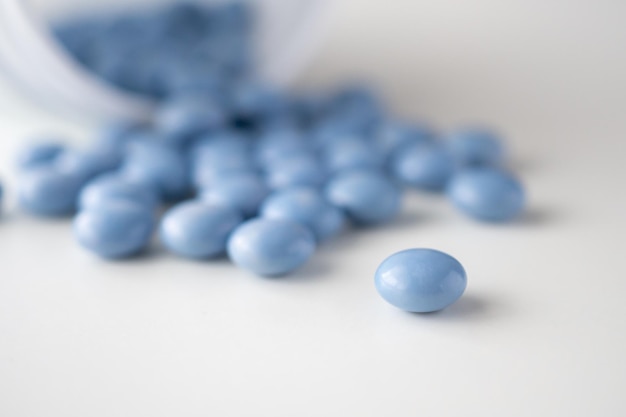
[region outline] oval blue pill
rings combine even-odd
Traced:
[[[85,181],[84,177],[81,175],[63,172],[51,166],[44,166],[25,171],[21,174],[18,180],[18,196],[20,207],[31,214],[42,216],[63,216],[71,214],[76,210],[78,195]]]
[[[485,167],[469,169],[460,172],[453,177],[447,189],[448,197],[457,208],[469,216],[482,221],[502,222],[511,220],[518,216],[524,209],[526,199],[524,189],[521,183],[513,175],[498,169]]]
[[[18,152],[16,164],[19,169],[24,170],[50,164],[66,149],[62,143],[54,141],[42,141],[28,144]]]
[[[389,221],[397,215],[401,207],[402,194],[400,189],[389,179],[384,175],[376,171],[356,170],[343,173],[330,180],[326,187],[326,198],[335,206],[345,211],[351,219],[358,223],[368,225],[382,223]]]
[[[175,206],[166,213],[161,224],[160,233],[162,242],[170,251],[184,257],[193,258],[210,258],[220,255],[225,252],[227,240],[232,231],[243,221],[243,217],[236,211],[227,207],[207,204],[201,201],[189,201]]]
[[[271,219],[262,218],[251,220],[238,227],[232,234],[227,245],[228,256],[237,266],[263,276],[281,276],[293,271],[303,265],[313,254],[316,246],[315,239],[310,230],[296,222],[283,219]]]
[[[227,206],[236,209],[246,217],[250,217],[256,215],[260,206],[269,193],[269,191],[263,180],[257,175],[239,173],[221,179],[208,189],[201,194],[201,198],[210,203]]]
[[[277,192],[268,197],[261,208],[261,216],[268,218],[287,219],[298,222],[309,228],[315,235],[319,242],[326,240],[338,234],[345,228],[346,222],[345,214],[339,209],[330,204],[324,197],[322,193],[315,189],[304,187],[297,187]]]
[[[122,200],[134,202],[142,205],[150,209],[155,209],[159,202],[155,190],[151,187],[130,180],[117,173],[105,174],[96,178],[85,185],[80,194],[79,199],[79,209],[84,210],[90,208],[96,207],[111,200]]]
[[[423,313],[438,311],[452,304],[460,298],[466,289],[467,279],[465,270],[457,260],[449,255],[439,251],[430,249],[409,249],[392,255],[383,261],[375,273],[375,286],[380,295],[389,303],[399,308],[410,312]]]
[[[267,169],[266,178],[269,187],[276,190],[298,186],[321,187],[327,178],[327,172],[325,168],[317,158],[310,154],[308,155],[294,155],[279,162]]]
[[[452,132],[446,140],[446,144],[449,150],[459,164],[467,166],[487,165],[496,166],[502,165],[506,156],[504,146],[500,138],[493,132],[486,129],[475,127],[469,127]]]
[[[418,144],[404,147],[401,152],[397,152],[392,159],[390,168],[393,174],[398,180],[404,184],[412,187],[429,191],[440,191],[444,189],[454,172],[455,166],[453,158],[443,146],[431,144]]]
[[[155,223],[153,212],[140,204],[115,199],[99,206],[90,208],[79,213],[74,220],[74,231],[77,241],[86,249],[104,258],[123,258],[137,254],[147,247],[150,241]]]

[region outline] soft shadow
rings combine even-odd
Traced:
[[[562,220],[562,215],[555,211],[551,209],[547,208],[530,208],[514,223],[524,226],[543,226],[557,222]]]
[[[501,304],[499,304],[485,297],[472,294],[466,294],[460,298],[457,302],[445,309],[440,311],[429,313],[409,313],[415,316],[428,320],[449,321],[477,321],[500,317],[506,313],[506,308]]]
[[[289,283],[289,282],[293,283],[315,281],[319,281],[328,277],[331,270],[329,265],[321,260],[317,259],[313,259],[302,268],[289,274],[275,277],[264,277],[268,280],[273,281],[279,281]]]

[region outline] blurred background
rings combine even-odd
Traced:
[[[355,80],[373,84],[395,114],[412,120],[423,120],[445,129],[470,122],[486,123],[504,134],[512,150],[514,167],[528,187],[531,208],[525,222],[508,228],[475,226],[455,217],[441,201],[412,197],[408,207],[420,213],[416,221],[361,235],[354,243],[324,251],[309,275],[325,270],[321,280],[302,279],[283,286],[257,282],[221,264],[210,273],[229,278],[208,282],[203,267],[167,260],[135,265],[95,265],[83,258],[66,266],[76,250],[58,243],[68,227],[24,221],[14,227],[7,222],[0,233],[0,250],[7,265],[3,275],[24,279],[0,282],[0,416],[30,416],[216,415],[225,416],[415,415],[448,416],[618,416],[626,412],[622,391],[626,381],[624,322],[626,311],[622,236],[626,233],[626,195],[621,191],[626,177],[626,2],[619,0],[392,0],[333,0],[327,35],[295,82],[295,88],[324,88]],[[390,252],[412,246],[434,246],[458,255],[470,272],[468,302],[427,320],[393,311],[377,301],[370,280],[376,264]],[[76,141],[90,135],[94,123],[60,116],[40,107],[0,76],[0,175],[12,180],[11,160],[23,138],[51,130]],[[54,13],[56,0],[38,0],[39,5]],[[110,278],[121,275],[136,277],[131,282]],[[43,278],[41,268],[57,272]]]

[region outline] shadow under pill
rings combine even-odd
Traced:
[[[457,302],[447,308],[440,311],[429,313],[409,313],[413,316],[430,320],[455,322],[459,321],[477,321],[488,320],[494,318],[499,318],[506,314],[507,309],[501,304],[496,303],[486,297],[473,294],[466,294],[460,298]]]

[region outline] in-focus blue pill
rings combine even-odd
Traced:
[[[459,299],[465,291],[467,283],[466,271],[456,259],[449,255],[433,249],[410,249],[396,253],[384,260],[375,273],[375,286],[380,295],[389,303],[403,310],[418,313],[425,313],[438,311],[447,307]]]
[[[104,204],[80,212],[74,219],[74,233],[77,240],[84,248],[104,258],[122,258],[131,256],[139,253],[149,245],[155,223],[153,211],[142,205],[132,202],[120,200],[111,200]]]
[[[260,176],[248,174],[237,174],[223,178],[201,194],[201,198],[209,203],[227,206],[237,210],[246,217],[251,217],[257,214],[260,206],[267,196],[269,192],[268,188]]]
[[[99,206],[113,200],[123,200],[137,203],[151,209],[155,209],[159,203],[157,195],[154,188],[130,180],[119,173],[110,173],[101,175],[88,183],[83,188],[79,197],[79,209],[83,210]]]
[[[506,172],[495,168],[483,167],[463,170],[453,177],[447,189],[448,197],[457,208],[469,216],[482,221],[502,222],[512,220],[522,212],[526,203],[524,188],[518,179]]]
[[[281,276],[293,271],[303,265],[314,253],[316,245],[314,236],[310,230],[296,222],[284,219],[277,219],[257,218],[249,221],[236,228],[229,240],[227,246],[228,255],[237,266],[263,276]]]
[[[356,170],[340,174],[330,180],[325,189],[326,197],[332,204],[346,212],[351,219],[360,224],[368,225],[382,223],[389,221],[397,215],[401,207],[402,194],[398,187],[386,176],[376,171]]]
[[[446,144],[451,153],[459,164],[467,166],[487,165],[496,166],[502,165],[506,156],[504,146],[501,139],[493,132],[489,130],[476,127],[469,127],[452,132],[446,140]]]
[[[298,222],[307,227],[313,232],[318,242],[324,241],[340,233],[346,227],[346,218],[344,212],[330,204],[324,197],[322,193],[316,189],[304,187],[297,187],[277,192],[273,194],[265,200],[260,213],[262,217],[292,220]]]
[[[160,233],[162,242],[170,251],[184,257],[193,258],[209,258],[218,256],[225,252],[227,240],[233,230],[243,221],[243,217],[235,210],[225,206],[211,205],[201,201],[190,201],[179,204],[168,211],[162,219]]]
[[[19,169],[23,170],[51,164],[66,148],[62,143],[54,141],[41,141],[39,142],[31,143],[20,149],[17,156],[16,164]]]
[[[24,210],[38,216],[65,216],[73,213],[76,209],[78,196],[85,180],[83,176],[61,171],[51,166],[44,166],[24,171],[19,177],[17,190],[20,207]]]
[[[402,183],[412,187],[429,191],[440,191],[444,189],[454,172],[455,168],[455,164],[453,159],[449,152],[443,146],[436,144],[418,144],[403,147],[401,152],[398,152],[392,157],[390,169],[394,176]]]
[[[123,174],[133,181],[153,187],[158,192],[160,197],[166,200],[177,200],[185,197],[189,193],[190,181],[186,160],[181,153],[170,147],[153,142],[133,142],[129,146],[126,160],[122,170]]]

